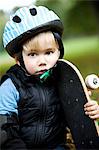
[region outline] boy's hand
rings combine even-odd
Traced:
[[[93,100],[91,100],[84,105],[85,114],[88,115],[90,115],[88,116],[92,119],[99,119],[99,106],[97,102]]]

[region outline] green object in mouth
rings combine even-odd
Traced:
[[[45,72],[40,76],[41,82],[43,82],[50,76],[51,72],[51,70],[48,70]]]

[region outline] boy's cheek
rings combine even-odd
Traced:
[[[33,65],[26,65],[26,69],[28,73],[32,75],[35,74],[35,73],[37,69],[35,69]]]

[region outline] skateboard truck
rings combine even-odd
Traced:
[[[93,74],[92,74],[90,75],[89,75],[85,78],[85,82],[88,88],[90,88],[94,90],[94,89],[98,89],[99,87],[99,77],[97,75]]]

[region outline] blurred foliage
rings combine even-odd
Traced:
[[[10,67],[11,66],[15,63],[14,59],[12,58],[5,52],[3,54],[3,51],[0,55],[0,77],[6,73],[6,72]]]
[[[0,51],[4,50],[3,49],[2,37],[5,23],[7,21],[7,17],[5,13],[2,11],[0,11]]]
[[[99,28],[98,29],[99,23],[99,12],[96,6],[99,5],[99,1],[95,1],[83,0],[85,1],[79,0],[37,0],[37,5],[42,5],[46,6],[51,9],[54,10],[58,14],[62,21],[64,26],[64,38],[79,36],[83,36],[87,35],[98,34]]]
[[[82,72],[83,76],[85,76],[90,73],[94,73],[98,75],[99,75],[99,41],[98,36],[92,36],[94,37],[90,36],[92,37],[83,37],[77,38],[70,40],[65,40],[64,43],[65,50],[65,54],[64,58],[69,60],[73,62],[73,63],[77,65],[77,66],[80,70]]]

